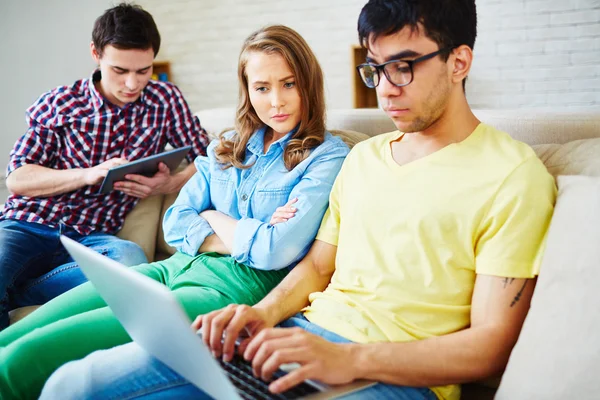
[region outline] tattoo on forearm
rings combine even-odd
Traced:
[[[525,280],[521,288],[512,301],[510,307],[513,307],[520,299],[527,283],[528,281],[529,280]]]
[[[505,288],[509,285],[510,285],[514,282],[515,278],[504,278],[503,283],[504,283],[503,287]]]

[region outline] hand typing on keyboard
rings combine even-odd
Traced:
[[[297,399],[317,392],[325,388],[317,383],[303,383],[279,394],[273,394],[269,389],[269,384],[278,378],[295,369],[301,366],[296,363],[290,363],[281,365],[280,370],[275,372],[269,381],[265,381],[260,378],[255,377],[251,363],[243,358],[239,355],[235,354],[232,359],[228,362],[219,359],[220,365],[227,374],[230,380],[238,390],[241,396],[245,399]],[[195,332],[202,338],[202,329]],[[240,342],[238,338],[236,345]]]
[[[259,377],[268,382],[275,378],[269,385],[269,390],[274,393],[281,393],[307,380],[318,380],[324,383],[333,385],[349,383],[358,378],[358,368],[361,364],[354,358],[354,350],[358,348],[359,344],[335,344],[299,328],[272,328],[275,324],[262,309],[242,305],[231,305],[220,310],[200,316],[194,322],[192,326],[196,329],[201,329],[204,342],[210,347],[216,357],[221,357],[225,361],[232,361],[234,354],[236,341],[245,330],[251,337],[242,339],[237,352],[246,360],[251,362],[253,375]],[[287,374],[279,375],[281,365],[296,363],[300,366]]]
[[[261,310],[245,305],[240,305],[232,304],[222,309],[206,314],[197,317],[191,326],[195,329],[201,331],[203,340],[207,346],[211,349],[215,357],[222,357],[226,361],[232,360],[234,354],[237,341],[239,345],[238,353],[242,355],[251,337],[255,335],[263,329],[275,326],[276,321],[271,321]]]
[[[269,389],[275,393],[281,393],[306,380],[316,380],[331,385],[338,385],[352,382],[359,377],[357,368],[361,364],[354,358],[354,349],[358,348],[359,344],[339,344],[333,343],[300,328],[269,328],[261,331],[248,344],[243,355],[245,359],[252,360],[253,372],[265,380],[270,380],[281,365],[292,363],[298,363],[299,367],[280,377],[270,384]]]

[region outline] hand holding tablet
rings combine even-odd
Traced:
[[[105,178],[98,193],[105,194],[113,190],[113,186],[115,182],[125,180],[125,176],[129,174],[137,174],[147,176],[152,176],[158,171],[158,167],[161,162],[165,164],[171,170],[176,169],[192,146],[185,146],[180,148],[168,151],[130,162],[126,164],[111,168]]]

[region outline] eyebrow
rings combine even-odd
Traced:
[[[288,80],[295,77],[293,76],[295,75],[290,75],[286,77],[279,80],[279,82],[283,82]],[[254,81],[253,84],[257,84],[268,85],[269,83],[270,82],[262,81]]]
[[[112,65],[112,68],[116,69],[123,72],[129,72],[130,70],[117,66]],[[148,66],[137,70],[136,72],[140,72],[148,69],[152,67],[150,66]]]
[[[385,62],[392,60],[401,60],[409,58],[413,58],[417,57],[421,55],[422,54],[413,50],[405,50],[398,53],[389,56],[384,59],[384,63]],[[366,62],[371,63],[375,63],[375,60],[372,58],[367,56],[366,58]]]

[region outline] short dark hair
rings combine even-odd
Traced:
[[[132,4],[122,3],[105,11],[95,22],[92,34],[92,40],[94,45],[100,56],[101,56],[106,45],[111,45],[119,49],[137,49],[146,50],[152,48],[156,57],[159,50],[161,39],[157,27],[151,14],[146,11],[139,6]]]
[[[405,27],[409,27],[413,30],[417,30],[419,22],[423,27],[425,35],[438,44],[439,48],[453,47],[462,45],[466,45],[473,49],[477,32],[477,21],[475,0],[369,0],[360,13],[358,24],[359,41],[363,47],[368,48],[369,40],[374,40],[381,36],[385,36],[396,33]],[[448,53],[440,55],[447,59]]]

